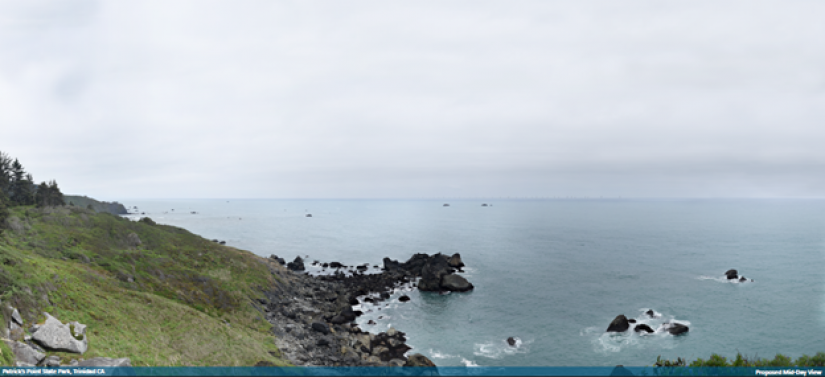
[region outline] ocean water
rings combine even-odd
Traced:
[[[227,244],[265,256],[276,254],[290,261],[297,255],[351,265],[365,263],[380,265],[383,256],[405,261],[414,253],[459,253],[467,266],[463,275],[475,285],[474,292],[443,295],[400,289],[389,301],[361,309],[368,312],[357,320],[363,329],[380,333],[391,326],[407,334],[409,345],[441,366],[647,366],[658,358],[707,358],[712,352],[731,357],[738,352],[750,357],[772,357],[778,353],[796,357],[825,350],[825,200],[452,200],[443,208],[444,201],[416,200],[138,200],[124,202],[160,223],[179,226],[210,239],[227,240]],[[620,313],[656,328],[669,320],[689,325],[689,334],[675,337],[661,330],[649,335],[604,333],[609,323]],[[733,267],[754,282],[728,283],[722,274]],[[518,338],[517,347],[510,347],[505,340],[511,336]],[[395,299],[404,293],[413,300],[401,304]],[[653,309],[659,318],[645,317],[643,311]]]

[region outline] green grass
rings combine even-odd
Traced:
[[[804,355],[794,360],[790,357],[778,353],[773,359],[759,358],[760,357],[749,358],[738,353],[734,359],[730,360],[725,357],[714,353],[707,360],[700,358],[692,362],[688,365],[686,361],[680,358],[675,361],[667,360],[663,360],[660,356],[654,366],[679,367],[783,367],[821,367],[825,366],[825,353],[819,352],[812,357]]]
[[[130,357],[134,366],[244,366],[263,360],[284,366],[288,363],[279,358],[268,324],[253,306],[252,300],[263,297],[262,288],[278,284],[278,276],[271,273],[269,262],[249,252],[215,244],[180,228],[131,221],[104,213],[98,214],[80,207],[47,208],[19,207],[10,212],[20,226],[3,231],[0,241],[0,299],[18,308],[28,327],[33,323],[44,321],[43,310],[65,322],[78,321],[88,326],[89,349],[82,357]],[[133,232],[141,239],[141,246],[130,245],[128,238]],[[3,304],[2,316],[6,324],[11,315]],[[65,353],[53,353],[66,360],[78,356]],[[0,358],[0,363],[9,363],[8,359]]]

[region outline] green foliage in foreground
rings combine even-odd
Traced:
[[[259,361],[268,361],[278,365],[288,364],[279,355],[268,323],[254,302],[263,296],[263,290],[278,284],[280,278],[270,270],[281,268],[249,252],[215,244],[180,228],[145,222],[136,222],[108,214],[71,206],[49,207],[20,206],[10,208],[5,230],[0,236],[0,323],[8,323],[10,316],[7,304],[18,308],[25,322],[24,329],[45,319],[43,312],[48,312],[65,322],[76,320],[88,325],[89,350],[81,357],[130,357],[134,366],[250,366]],[[10,350],[0,341],[0,364],[8,365]],[[66,362],[80,355],[52,351]]]
[[[692,362],[688,366],[684,359],[679,358],[674,361],[663,359],[659,356],[654,366],[673,367],[683,367],[687,366],[692,367],[821,367],[825,366],[825,352],[819,352],[813,356],[804,355],[795,360],[790,357],[781,354],[777,354],[773,359],[765,359],[756,357],[751,359],[738,352],[735,359],[729,360],[725,357],[714,353],[706,360],[700,358]]]

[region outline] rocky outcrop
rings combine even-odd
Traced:
[[[461,259],[461,257],[459,253],[454,253],[450,258],[448,262],[449,266],[455,268],[459,269],[465,266]]]
[[[56,367],[61,365],[59,356],[52,356],[46,357],[46,352],[68,352],[82,354],[88,349],[88,340],[86,334],[86,325],[73,321],[65,324],[48,313],[44,313],[46,319],[43,324],[30,325],[29,332],[33,335],[19,336],[20,340],[4,340],[11,349],[15,359],[14,366],[32,367],[36,366],[45,367]],[[108,358],[95,358],[88,360],[73,360],[70,365],[89,366],[131,366],[129,358],[112,359]],[[10,308],[12,312],[12,320],[9,324],[14,331],[9,332],[15,335],[18,331],[22,334],[23,319],[15,308]]]
[[[738,279],[738,271],[734,269],[731,269],[727,271],[726,270],[725,274],[728,280]]]
[[[69,352],[82,354],[88,349],[88,340],[86,336],[86,326],[77,322],[63,323],[48,313],[43,313],[47,316],[44,324],[38,328],[36,332],[32,335],[32,339],[43,347],[51,350]]]
[[[609,332],[623,332],[629,329],[629,323],[627,318],[623,315],[618,315],[610,324],[606,331]]]
[[[442,291],[442,277],[451,273],[453,271],[449,266],[447,259],[440,254],[437,254],[432,258],[421,268],[421,278],[418,284],[418,289],[422,291]]]

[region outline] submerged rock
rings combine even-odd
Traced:
[[[629,329],[629,323],[627,318],[623,315],[618,315],[610,324],[606,331],[607,332],[623,332]]]

